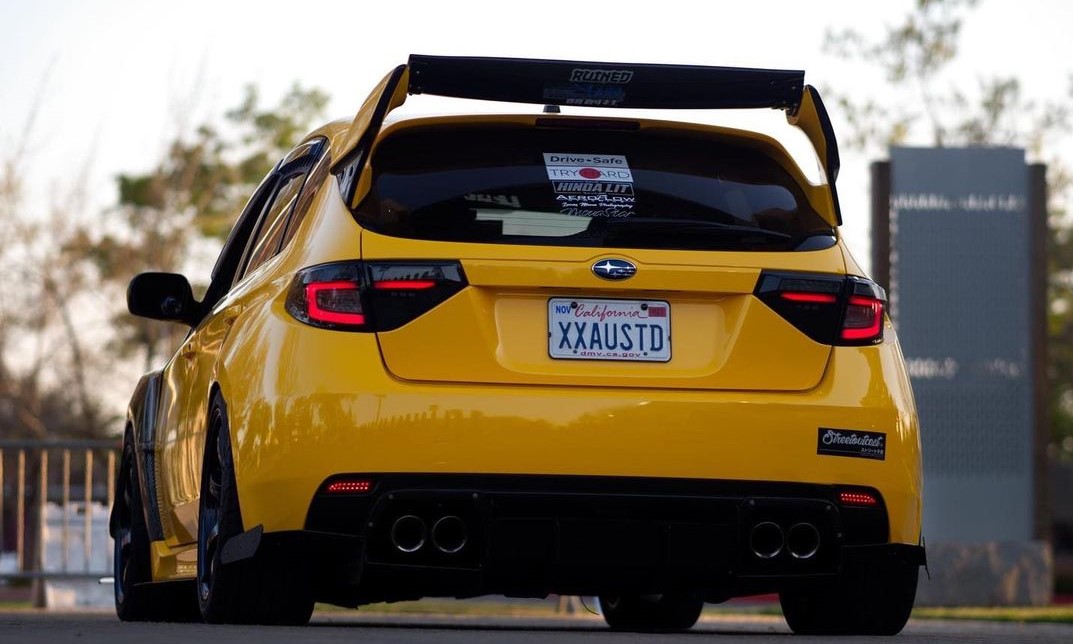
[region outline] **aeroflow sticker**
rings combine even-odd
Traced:
[[[885,434],[878,432],[870,432],[855,430],[825,428],[820,427],[818,431],[817,454],[862,458],[878,460],[885,460]]]

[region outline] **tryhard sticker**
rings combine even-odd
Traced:
[[[857,430],[824,428],[818,428],[817,454],[871,459],[876,460],[885,460],[886,442],[886,434],[879,432],[870,432]]]
[[[632,184],[633,178],[625,156],[621,155],[607,155],[552,153],[544,153],[545,165],[549,180],[558,183],[581,183],[588,182]]]

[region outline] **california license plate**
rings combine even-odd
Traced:
[[[549,356],[555,359],[640,361],[667,362],[671,357],[670,306],[666,301],[645,300],[593,299],[571,298],[551,298],[548,303],[548,326]]]

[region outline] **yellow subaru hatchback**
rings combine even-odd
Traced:
[[[908,619],[922,562],[920,440],[912,394],[882,288],[864,276],[839,235],[838,150],[821,98],[798,71],[414,55],[380,82],[354,119],[318,128],[275,166],[237,217],[200,302],[182,275],[144,272],[129,285],[128,306],[134,315],[186,323],[192,330],[164,368],[142,377],[130,404],[113,520],[117,614],[124,620],[202,618],[209,622],[306,623],[316,600],[346,606],[426,597],[596,595],[612,629],[677,630],[693,626],[705,602],[778,592],[790,628],[799,633],[897,633]],[[811,184],[779,142],[758,133],[672,121],[583,114],[583,108],[782,109],[813,145],[828,181]],[[385,118],[409,96],[419,94],[543,105],[519,114]]]

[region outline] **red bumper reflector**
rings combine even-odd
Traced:
[[[872,494],[865,492],[859,492],[841,491],[839,494],[839,500],[841,504],[846,505],[869,506],[874,506],[878,504],[877,498]]]
[[[837,296],[833,294],[801,292],[781,292],[780,294],[783,299],[794,302],[807,303],[817,303],[832,304],[837,301]]]
[[[366,493],[372,490],[372,481],[367,479],[345,479],[338,480],[328,485],[325,491],[330,494],[351,494]]]

